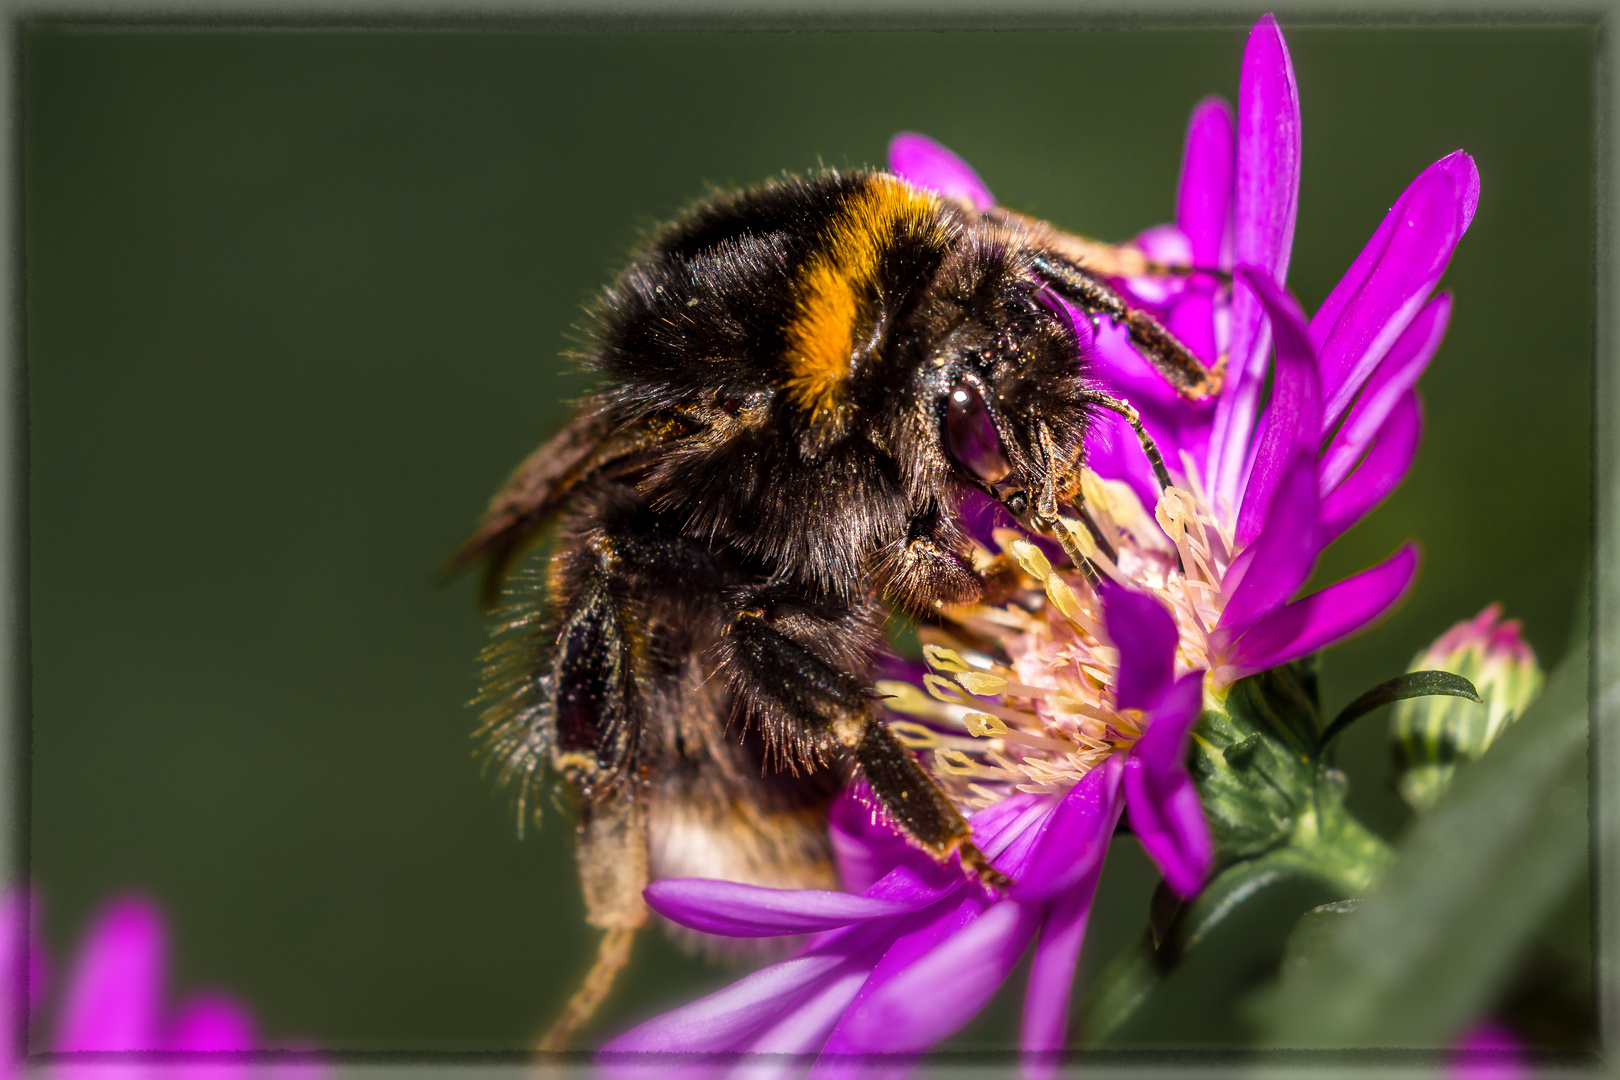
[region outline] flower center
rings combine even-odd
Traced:
[[[891,729],[909,748],[931,751],[927,766],[965,813],[994,804],[1016,792],[1061,794],[1112,754],[1128,751],[1143,733],[1144,717],[1138,709],[1119,710],[1113,700],[1120,655],[1103,624],[1101,600],[1079,566],[1055,567],[1042,547],[1011,529],[994,533],[1006,571],[1018,570],[1014,593],[999,604],[970,604],[946,609],[951,628],[923,627],[924,657],[931,669],[921,686],[887,681],[877,684],[890,709],[923,722],[891,721]],[[1231,565],[1231,534],[1195,481],[1165,490],[1151,518],[1128,484],[1101,479],[1087,469],[1081,477],[1086,520],[1060,519],[1065,549],[1091,563],[1092,575],[1156,596],[1171,613],[1177,626],[1176,675],[1213,668],[1211,637],[1228,599],[1223,584]]]

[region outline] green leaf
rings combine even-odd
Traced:
[[[1308,958],[1290,967],[1265,1010],[1267,1044],[1276,1046],[1343,1047],[1440,1047],[1448,1044],[1463,1025],[1487,1006],[1526,938],[1581,871],[1588,851],[1585,806],[1587,719],[1587,656],[1583,640],[1529,711],[1477,761],[1458,772],[1456,782],[1427,817],[1420,819],[1397,849],[1396,858],[1373,892],[1354,912],[1335,916]]]
[[[1281,975],[1286,980],[1317,960],[1329,946],[1333,932],[1341,918],[1357,909],[1363,901],[1356,899],[1348,899],[1318,906],[1302,915],[1291,932],[1286,944],[1281,965]]]
[[[1429,696],[1455,696],[1482,704],[1474,684],[1466,678],[1443,670],[1429,670],[1405,673],[1388,680],[1358,697],[1342,710],[1323,732],[1318,742],[1318,755],[1326,748],[1334,738],[1361,717],[1386,705],[1405,699]]]

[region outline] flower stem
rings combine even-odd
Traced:
[[[1361,824],[1344,805],[1340,785],[1333,782],[1334,770],[1325,770],[1309,807],[1301,816],[1285,850],[1298,868],[1349,898],[1363,895],[1371,889],[1394,858],[1388,843]]]

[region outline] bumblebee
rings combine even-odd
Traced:
[[[577,805],[577,861],[589,924],[604,931],[595,966],[544,1044],[556,1049],[603,997],[648,914],[641,893],[651,879],[697,875],[784,887],[833,886],[825,807],[845,782],[862,775],[890,820],[938,860],[955,855],[990,888],[1010,885],[974,845],[967,822],[883,721],[871,674],[889,609],[918,617],[982,598],[988,572],[958,520],[965,492],[983,491],[1033,533],[1058,530],[1060,508],[1077,504],[1085,434],[1100,408],[1131,422],[1165,484],[1169,479],[1133,408],[1093,388],[1080,334],[1056,299],[1125,327],[1137,349],[1188,397],[1213,394],[1219,380],[1151,316],[1128,305],[1108,279],[1153,269],[1134,250],[1091,243],[1003,209],[982,211],[876,171],[826,172],[710,199],[661,231],[594,306],[587,359],[602,383],[568,423],[515,470],[451,566],[486,560],[486,600],[553,518],[558,532],[543,583],[517,584],[487,665],[483,735],[504,777],[524,790],[555,774]]]

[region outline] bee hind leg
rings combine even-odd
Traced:
[[[627,965],[637,928],[633,927],[619,927],[605,931],[599,942],[596,956],[591,968],[559,1016],[538,1042],[536,1048],[543,1055],[565,1050],[573,1032],[593,1015],[610,991],[619,972]]]
[[[744,608],[733,621],[725,641],[735,689],[752,713],[762,718],[768,742],[778,746],[791,767],[796,760],[808,765],[836,748],[850,754],[891,819],[918,845],[942,862],[954,852],[988,886],[1003,890],[1012,884],[973,843],[969,824],[911,752],[902,746],[874,711],[875,693],[859,680],[825,660],[796,637],[851,635],[855,630],[838,620],[797,611],[784,621],[799,633],[794,636],[775,626],[767,607]]]
[[[638,657],[634,643],[643,638],[640,611],[630,598],[621,561],[609,540],[596,536],[562,555],[557,594],[563,614],[550,664],[556,688],[556,740],[551,764],[581,796],[575,853],[588,923],[604,932],[593,965],[561,1014],[537,1045],[541,1051],[558,1051],[606,998],[616,975],[627,963],[634,934],[649,919],[642,893],[649,879],[646,843],[646,813],[639,787],[628,774],[636,752],[643,705],[637,690]]]

